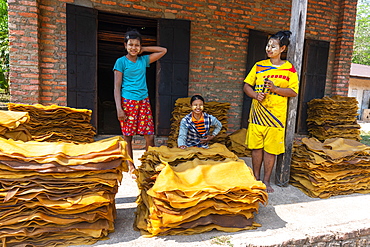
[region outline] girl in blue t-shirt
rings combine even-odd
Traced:
[[[131,157],[133,157],[132,142],[132,137],[137,134],[144,136],[146,143],[146,151],[149,146],[154,146],[154,124],[148,95],[148,91],[146,81],[146,68],[152,63],[156,61],[166,54],[167,48],[156,46],[141,47],[142,39],[140,33],[135,30],[126,32],[124,39],[124,46],[127,51],[127,55],[117,59],[114,68],[114,95],[116,106],[118,119],[120,122],[122,133],[127,144],[127,149]],[[129,172],[133,178],[137,178],[134,173],[135,167],[132,162],[128,162],[129,168]],[[144,52],[152,53],[149,55],[138,56]]]

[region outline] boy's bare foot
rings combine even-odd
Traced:
[[[269,182],[267,182],[263,181],[263,182],[266,186],[266,192],[269,193],[273,193],[274,191],[274,190],[271,186]]]

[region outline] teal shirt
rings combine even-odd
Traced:
[[[122,81],[121,96],[126,99],[133,100],[138,100],[136,101],[142,100],[148,97],[148,91],[146,81],[146,68],[149,67],[149,55],[142,56],[138,56],[135,63],[131,61],[125,56],[118,58],[114,66],[113,70],[121,71],[123,75],[122,77]]]

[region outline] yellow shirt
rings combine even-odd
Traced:
[[[267,78],[273,82],[275,86],[282,88],[289,88],[298,93],[299,86],[298,75],[293,65],[288,60],[282,65],[277,67],[272,64],[269,59],[266,59],[258,62],[255,64],[243,82],[255,87],[255,92],[263,92],[264,78]],[[262,102],[253,99],[250,113],[249,122],[260,125],[266,126],[283,128],[285,127],[287,111],[287,105],[288,97],[280,96],[267,90],[267,94]]]

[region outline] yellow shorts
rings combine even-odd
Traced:
[[[246,136],[246,144],[249,149],[264,149],[268,153],[277,155],[285,152],[285,129],[283,128],[270,127],[253,124],[249,122],[249,124]]]

